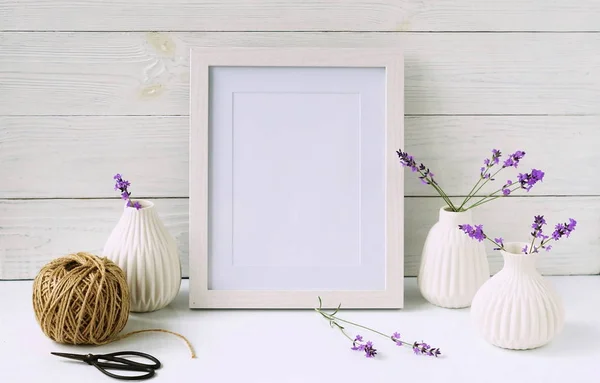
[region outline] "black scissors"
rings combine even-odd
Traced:
[[[133,351],[122,351],[113,353],[96,355],[92,354],[74,354],[53,352],[50,354],[70,359],[81,361],[94,366],[101,372],[110,377],[123,380],[138,380],[149,379],[155,375],[155,370],[161,368],[161,362],[153,356],[144,353]],[[120,375],[112,373],[106,370],[116,370],[145,373],[140,375]],[[130,360],[125,357],[134,356],[145,358],[153,362],[153,364],[142,363]]]

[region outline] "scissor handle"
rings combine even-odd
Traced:
[[[145,368],[158,369],[161,367],[161,362],[156,358],[151,355],[145,353],[134,351],[123,351],[111,353],[96,355],[96,360],[103,360],[121,363],[125,364],[125,365],[141,367]],[[153,362],[153,364],[148,364],[135,361],[124,358],[121,358],[124,356],[135,356],[147,359]]]
[[[100,371],[106,375],[113,378],[123,380],[141,380],[150,378],[155,375],[155,370],[161,367],[160,361],[152,356],[147,354],[133,351],[124,351],[115,353],[95,355],[88,363],[93,365]],[[152,364],[147,364],[138,362],[121,357],[123,356],[136,356],[148,359],[155,363]],[[121,375],[115,374],[107,370],[116,370],[136,372],[146,372],[146,374],[138,375]],[[103,363],[101,360],[107,361]]]
[[[91,364],[96,367],[99,371],[108,376],[116,379],[123,380],[142,380],[152,378],[155,374],[155,370],[150,368],[144,369],[136,367],[129,367],[121,366],[108,363],[95,362]],[[113,369],[129,371],[134,372],[146,372],[145,374],[139,375],[120,375],[112,373],[108,369]]]

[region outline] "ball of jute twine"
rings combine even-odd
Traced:
[[[129,292],[124,272],[114,263],[106,258],[101,258],[88,253],[80,252],[53,260],[42,268],[34,280],[33,293],[33,305],[36,319],[45,335],[56,342],[77,345],[102,345],[123,339],[132,335],[147,332],[161,332],[176,335],[185,341],[194,359],[195,357],[192,345],[184,336],[164,329],[150,329],[134,331],[123,335],[118,335],[125,326],[129,317],[130,305]]]

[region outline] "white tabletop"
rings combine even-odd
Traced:
[[[349,341],[313,310],[188,310],[188,282],[184,279],[179,297],[165,309],[152,313],[131,315],[125,331],[149,328],[161,328],[182,333],[192,342],[199,357],[191,359],[185,344],[177,337],[160,333],[145,333],[111,344],[97,347],[60,345],[45,337],[35,321],[31,303],[32,281],[0,281],[0,382],[101,382],[116,381],[104,376],[94,368],[79,362],[72,362],[50,355],[51,351],[82,353],[100,353],[124,350],[135,350],[152,354],[164,363],[152,382],[312,382],[531,382],[600,381],[600,276],[549,277],[566,302],[566,324],[563,333],[547,346],[531,351],[512,351],[499,349],[484,342],[471,328],[468,309],[452,310],[435,307],[424,301],[418,292],[414,278],[406,278],[406,307],[402,310],[344,310],[337,316],[365,324],[387,333],[399,331],[406,340],[423,340],[435,347],[440,347],[444,356],[438,359],[413,355],[411,349],[398,347],[389,340],[362,330],[357,332],[374,342],[379,353],[375,359],[366,359],[361,352],[351,351]]]

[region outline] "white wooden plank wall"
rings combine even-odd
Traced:
[[[0,0],[0,279],[25,279],[34,277],[41,266],[51,258],[82,249],[98,253],[119,216],[120,201],[114,198],[111,176],[119,171],[132,181],[134,196],[152,198],[178,243],[187,276],[188,196],[188,51],[191,46],[241,46],[404,47],[406,58],[406,148],[433,169],[449,194],[460,198],[472,187],[482,160],[494,146],[509,152],[522,148],[529,153],[521,166],[545,169],[546,180],[526,196],[503,199],[474,211],[475,219],[507,238],[518,239],[527,234],[532,214],[546,214],[551,222],[576,217],[580,225],[573,237],[542,257],[539,268],[546,274],[600,274],[600,181],[596,175],[600,131],[600,2],[596,0],[502,0],[343,0],[193,0],[108,0],[102,1]],[[434,223],[441,201],[407,173],[405,228],[406,275],[416,275],[422,243],[429,227]],[[498,254],[489,249],[493,272],[502,265]]]

